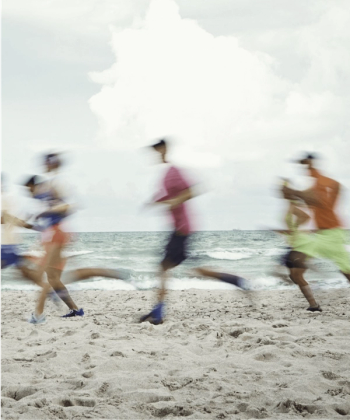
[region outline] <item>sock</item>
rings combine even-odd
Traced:
[[[161,320],[163,318],[164,314],[164,302],[158,302],[160,303],[156,304],[152,310],[152,316],[158,320]]]

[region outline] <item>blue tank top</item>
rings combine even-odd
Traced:
[[[49,207],[45,215],[41,216],[38,220],[38,224],[41,229],[45,229],[49,227],[57,224],[67,217],[68,214],[56,213],[50,213],[50,208],[58,204],[64,202],[61,200],[56,198],[48,191],[43,193],[35,195],[34,198],[43,202]]]

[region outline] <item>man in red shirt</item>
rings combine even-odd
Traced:
[[[284,186],[282,190],[284,197],[288,199],[298,198],[303,200],[308,206],[312,212],[314,222],[318,230],[314,235],[309,247],[304,253],[293,251],[292,259],[295,266],[291,275],[292,280],[297,284],[308,301],[310,306],[307,310],[314,311],[321,311],[320,306],[316,303],[311,290],[303,275],[307,268],[305,262],[307,258],[316,257],[327,258],[334,262],[350,282],[350,258],[345,246],[345,235],[338,217],[335,212],[335,208],[340,190],[340,184],[336,181],[330,178],[324,176],[314,167],[315,155],[307,154],[304,158],[298,161],[301,164],[305,165],[308,171],[309,175],[315,179],[315,183],[309,190],[299,191]]]
[[[139,322],[148,321],[154,324],[158,324],[162,323],[164,314],[164,301],[166,290],[167,271],[177,266],[187,259],[187,249],[190,235],[192,231],[192,225],[189,215],[187,205],[187,201],[195,196],[192,188],[179,169],[171,165],[167,171],[164,178],[163,183],[165,194],[160,197],[156,198],[152,204],[157,203],[167,205],[174,225],[174,230],[166,247],[164,257],[160,265],[160,272],[161,284],[158,303],[149,314],[142,317]],[[205,277],[209,277],[229,283],[243,289],[247,288],[245,280],[237,276],[223,273],[219,273],[205,268],[197,268],[195,271]],[[162,163],[166,164],[167,145],[165,140],[161,140],[152,146],[159,155]]]

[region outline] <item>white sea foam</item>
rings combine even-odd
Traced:
[[[263,254],[265,256],[275,256],[282,255],[284,251],[283,249],[279,248],[271,248],[273,249],[269,249],[263,250],[261,254]]]
[[[208,251],[194,251],[190,254],[193,256],[209,257],[213,259],[226,260],[240,260],[254,257],[255,256],[275,256],[279,255],[283,253],[283,249],[279,248],[263,249],[258,249],[240,248],[227,250],[219,248],[215,249],[217,250],[206,252]]]
[[[156,277],[150,276],[146,276],[143,278],[134,279],[130,281],[114,280],[98,278],[94,281],[82,281],[68,285],[68,289],[75,292],[86,290],[130,290],[147,290],[159,287],[159,281]],[[185,278],[180,279],[176,278],[170,278],[168,282],[168,289],[173,290],[203,289],[206,290],[239,290],[234,286],[223,282],[197,278]],[[277,277],[267,275],[248,280],[250,290],[283,290],[297,287],[286,283]],[[324,283],[320,283],[316,281],[309,281],[313,289],[348,288],[348,283],[344,277],[336,278],[330,278]],[[12,283],[2,284],[1,290],[18,291],[36,291],[40,289],[33,284],[16,282],[18,283]]]
[[[133,290],[137,290],[135,286],[129,283],[119,280],[102,279],[97,281],[83,281],[72,284],[68,286],[69,290],[75,291],[86,290],[128,290],[132,291]]]
[[[247,252],[233,251],[214,251],[212,252],[208,252],[207,255],[212,258],[214,259],[225,260],[239,260],[243,259],[250,258],[252,254]]]
[[[64,251],[63,250],[62,255],[64,258],[68,258],[93,253],[93,251],[85,250],[81,250],[83,251]],[[34,250],[30,251],[25,251],[21,253],[21,255],[26,256],[32,257],[41,258],[45,255],[45,252],[41,250]]]

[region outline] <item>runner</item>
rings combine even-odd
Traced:
[[[40,323],[45,321],[45,317],[43,313],[46,298],[51,286],[68,307],[71,311],[62,317],[66,318],[78,316],[83,316],[84,312],[82,308],[79,309],[72,299],[60,278],[65,265],[66,259],[62,256],[62,252],[69,241],[70,235],[63,229],[63,220],[75,211],[74,205],[68,203],[66,196],[65,189],[58,179],[58,171],[61,165],[59,154],[49,154],[45,156],[45,165],[48,173],[51,175],[49,180],[44,180],[36,175],[29,178],[24,184],[29,190],[31,195],[45,204],[46,209],[36,217],[36,221],[42,229],[42,243],[45,250],[45,256],[41,263],[41,267],[39,271],[41,275],[46,272],[48,281],[48,285],[44,287],[40,295],[36,309],[29,322],[34,323]]]
[[[34,226],[14,216],[14,206],[10,196],[6,191],[4,176],[2,173],[1,180],[1,241],[1,270],[11,266],[16,267],[21,273],[24,278],[29,280],[41,287],[43,287],[42,279],[36,271],[30,268],[30,261],[24,256],[20,254],[19,245],[21,242],[20,235],[16,232],[16,228],[20,227],[30,229]]]
[[[269,274],[279,277],[285,281],[289,282],[293,282],[293,275],[292,271],[294,268],[293,262],[290,257],[293,256],[293,251],[303,252],[308,250],[313,240],[312,232],[301,231],[299,228],[301,225],[305,224],[310,220],[310,216],[304,211],[305,203],[300,200],[288,200],[288,207],[284,219],[287,229],[278,230],[274,229],[272,231],[283,235],[285,238],[289,246],[287,252],[283,254],[279,261],[280,265],[288,268],[289,276],[275,271],[273,271]],[[285,180],[283,185],[288,186],[289,182]]]
[[[150,313],[141,317],[140,322],[148,321],[156,325],[163,322],[164,314],[164,300],[166,292],[167,271],[177,266],[187,259],[187,250],[192,228],[186,202],[194,197],[194,190],[177,167],[169,164],[166,157],[167,153],[167,144],[165,140],[160,140],[159,142],[151,146],[160,156],[161,163],[169,165],[163,181],[163,186],[166,194],[154,200],[151,204],[159,203],[167,206],[173,220],[174,230],[165,249],[165,254],[160,266],[160,289],[158,297],[158,302]],[[245,290],[246,286],[244,279],[230,274],[220,273],[204,268],[198,268],[194,270],[203,276],[212,278],[232,284]]]
[[[338,217],[335,212],[335,207],[340,191],[340,184],[336,181],[330,178],[324,176],[314,167],[315,156],[311,154],[306,154],[298,163],[305,165],[308,171],[309,175],[315,179],[315,183],[309,190],[299,191],[283,185],[282,192],[285,198],[290,200],[299,199],[303,200],[310,208],[312,212],[314,221],[318,230],[313,236],[312,242],[304,248],[293,251],[290,256],[290,260],[294,267],[292,275],[293,281],[298,284],[303,294],[310,304],[309,311],[321,311],[320,306],[316,302],[310,288],[305,280],[303,276],[307,268],[305,263],[307,259],[312,257],[329,259],[335,263],[346,278],[350,281],[350,258],[345,246],[345,235]]]
[[[45,302],[49,291],[54,300],[57,294],[66,304],[70,308],[70,312],[62,317],[67,318],[84,315],[83,308],[79,309],[72,299],[64,285],[98,276],[122,280],[126,279],[127,275],[124,270],[107,269],[101,268],[84,268],[63,272],[67,259],[63,257],[62,252],[68,243],[70,236],[64,229],[63,224],[66,218],[76,210],[76,206],[72,203],[68,203],[68,195],[59,178],[58,170],[61,165],[59,154],[50,154],[45,156],[46,169],[50,176],[45,180],[37,176],[32,176],[25,184],[34,198],[44,202],[47,209],[36,217],[37,226],[42,229],[42,241],[45,251],[45,256],[41,263],[39,271],[40,277],[46,271],[48,281],[40,295],[36,309],[30,320],[31,323],[40,323],[45,321],[45,317],[43,314]],[[55,291],[51,293],[51,285]]]

